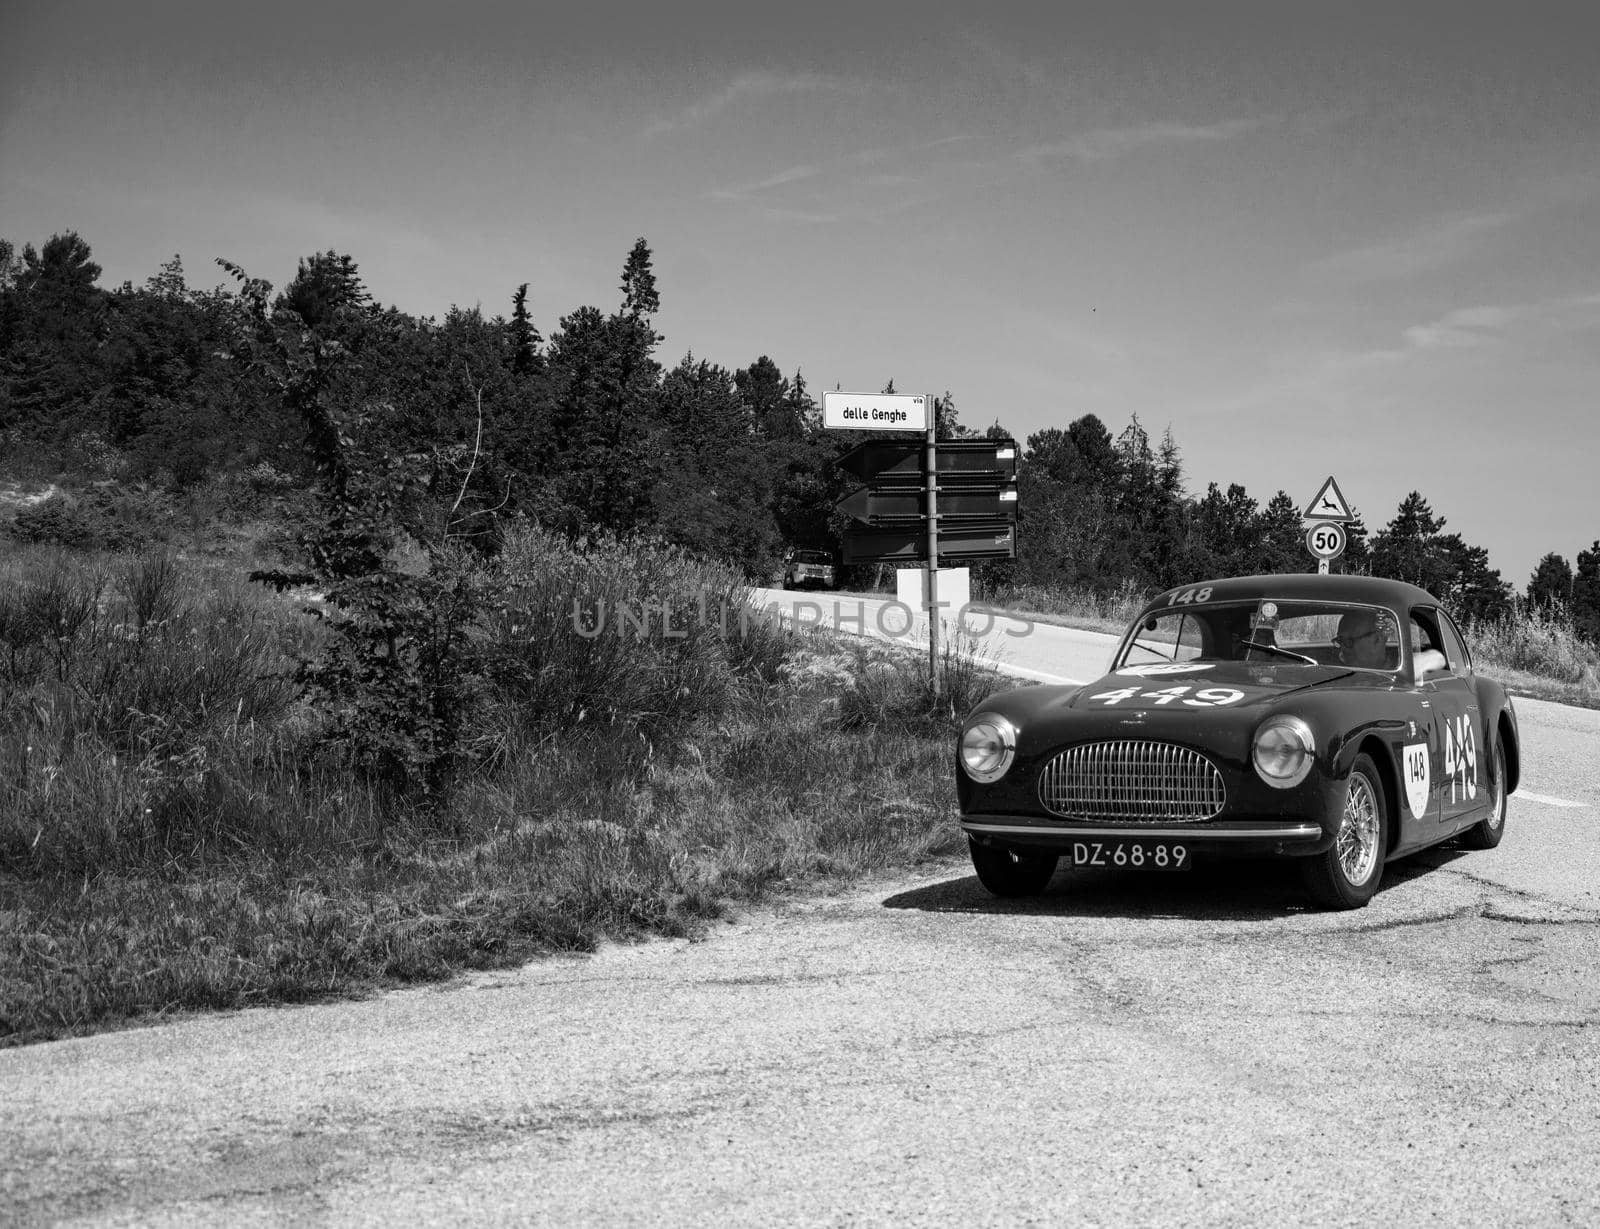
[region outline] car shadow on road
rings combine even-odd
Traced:
[[[1242,860],[1197,864],[1188,871],[1168,873],[1109,869],[1069,868],[1059,869],[1044,893],[1035,897],[1008,899],[994,896],[971,874],[891,895],[882,902],[885,908],[932,912],[1233,921],[1271,921],[1319,911],[1306,896],[1297,865],[1282,859]],[[1387,866],[1380,894],[1414,879],[1428,875],[1465,854],[1464,849],[1435,848]]]

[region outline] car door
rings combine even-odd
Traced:
[[[1418,691],[1430,714],[1430,763],[1439,823],[1447,827],[1455,826],[1481,806],[1486,770],[1478,736],[1481,720],[1471,664],[1463,640],[1445,614],[1435,608],[1414,608],[1410,615],[1421,634],[1421,650],[1442,653],[1445,668],[1429,674],[1418,683]]]

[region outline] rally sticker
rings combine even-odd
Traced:
[[[1428,747],[1426,743],[1403,745],[1404,786],[1408,805],[1413,815],[1419,819],[1424,816],[1429,800],[1429,764]]]
[[[1211,663],[1154,663],[1144,665],[1126,666],[1118,670],[1116,674],[1142,677],[1183,674],[1211,669]]]

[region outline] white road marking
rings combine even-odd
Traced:
[[[1520,799],[1524,799],[1541,804],[1560,808],[1579,809],[1586,807],[1586,803],[1562,799],[1526,790],[1519,787],[1512,797]]]
[[[1002,673],[1051,684],[1083,685],[1086,681],[1010,664],[990,661],[979,658],[983,663]]]

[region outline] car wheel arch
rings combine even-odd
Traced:
[[[1364,753],[1370,758],[1378,773],[1390,822],[1387,826],[1385,854],[1391,854],[1400,843],[1403,811],[1399,786],[1399,777],[1390,746],[1375,734],[1368,734],[1356,744],[1350,756],[1346,777],[1353,768],[1355,759]]]
[[[1502,709],[1497,721],[1497,735],[1504,752],[1506,769],[1506,794],[1514,793],[1520,781],[1520,751],[1509,715]]]

